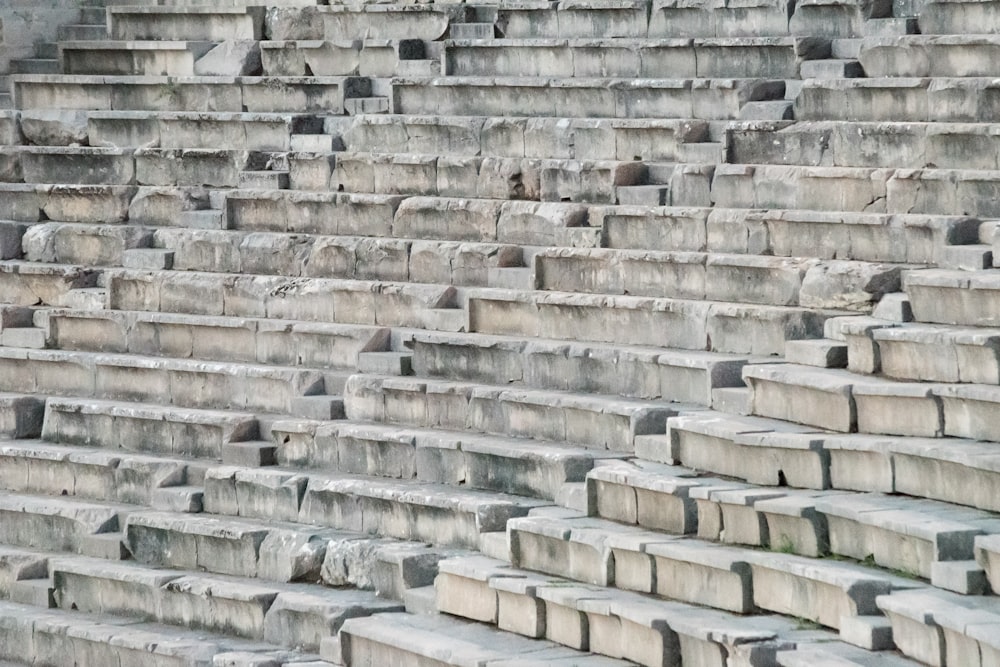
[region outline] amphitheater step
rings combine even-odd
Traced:
[[[619,456],[580,447],[548,444],[542,447],[531,441],[435,429],[349,422],[333,424],[318,424],[295,421],[277,421],[271,427],[276,449],[276,461],[283,466],[322,468],[348,473],[425,481],[555,500],[565,485],[584,481],[587,471],[604,460]]]
[[[438,334],[418,331],[413,337],[413,369],[420,376],[476,381],[497,385],[514,382],[541,389],[597,392],[637,398],[661,398],[665,400],[710,405],[713,391],[720,387],[743,386],[739,370],[751,359],[737,355],[636,346],[578,343],[534,338],[529,342],[521,338],[475,334]]]
[[[64,496],[128,504],[178,507],[180,511],[200,511],[202,504],[201,489],[185,485],[197,482],[200,476],[197,467],[180,460],[104,450],[97,450],[49,444],[33,440],[13,440],[0,444],[0,457],[4,464],[4,472],[0,479],[0,485],[6,491]]]
[[[83,559],[53,558],[48,562],[56,607],[88,613],[125,617],[255,640],[305,651],[317,651],[322,638],[334,636],[347,618],[402,610],[401,603],[377,599],[373,593],[348,589],[336,590],[309,585],[249,583],[233,578],[173,570],[160,570],[132,564]]]
[[[32,655],[34,660],[54,664],[125,664],[131,663],[190,664],[211,664],[212,660],[274,662],[290,659],[300,661],[305,654],[292,652],[270,645],[157,624],[139,623],[125,619],[40,608],[3,601],[0,605],[0,612],[5,620],[0,631],[0,657],[19,660]]]
[[[116,40],[148,40],[152,39],[206,41],[216,42],[229,39],[236,40],[258,40],[262,38],[263,13],[256,8],[235,5],[230,7],[190,6],[134,6],[124,7],[114,6],[107,9],[110,38]]]
[[[415,661],[431,660],[440,665],[492,664],[528,667],[533,664],[550,664],[555,667],[575,665],[582,667],[623,667],[630,663],[582,653],[550,643],[523,638],[508,632],[499,632],[474,623],[468,623],[441,616],[416,616],[408,614],[380,614],[376,617],[347,620],[341,630],[340,654],[344,663],[354,665],[419,664]]]
[[[279,582],[320,582],[333,587],[353,586],[374,591],[383,597],[401,601],[406,590],[431,584],[437,573],[437,563],[441,558],[463,553],[455,550],[430,547],[425,543],[408,542],[360,533],[280,522],[199,514],[187,516],[160,512],[145,512],[132,516],[125,530],[125,540],[133,559],[150,566],[186,569]]]
[[[58,309],[47,312],[50,345],[58,349],[200,359],[223,362],[292,365],[329,369],[356,369],[361,355],[378,354],[389,345],[389,329],[377,326],[310,323],[291,321],[130,311],[84,312]]]
[[[94,555],[101,549],[101,541],[106,538],[120,541],[120,530],[127,514],[135,510],[136,506],[111,503],[107,503],[7,492],[0,492],[0,513],[4,517],[0,531],[0,543],[9,545]]]
[[[904,655],[925,664],[936,665],[966,662],[966,656],[984,654],[992,656],[997,653],[996,636],[983,630],[990,628],[998,617],[998,609],[992,596],[982,597],[970,597],[935,591],[907,591],[877,598],[878,606],[892,621],[894,642]]]
[[[227,445],[233,442],[251,441],[259,438],[259,426],[255,416],[233,412],[211,411],[89,399],[48,398],[46,405],[46,417],[42,434],[43,439],[53,442],[115,450],[119,448],[156,455],[185,456],[219,459]]]
[[[293,408],[293,402],[296,398],[323,393],[327,378],[335,380],[334,374],[303,368],[241,364],[161,357],[144,357],[138,355],[55,350],[29,350],[14,348],[0,348],[1,387],[8,391],[86,397],[105,400],[171,404],[179,407],[287,412]]]
[[[559,442],[570,442],[582,446],[621,452],[632,452],[634,437],[663,431],[667,418],[691,407],[683,405],[596,395],[583,395],[557,391],[480,385],[471,383],[417,378],[401,378],[355,375],[348,381],[345,397],[348,418],[425,427],[475,431]]]

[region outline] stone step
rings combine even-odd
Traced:
[[[801,634],[791,622],[771,616],[746,618],[677,602],[667,602],[625,592],[588,585],[575,585],[571,580],[541,576],[481,557],[444,560],[440,564],[441,572],[436,583],[438,607],[449,613],[497,625],[502,629],[530,637],[544,638],[576,649],[627,660],[632,664],[659,666],[697,659],[697,664],[721,666],[734,657],[773,654],[775,647],[794,645]]]
[[[534,338],[529,341],[514,337],[477,334],[455,334],[416,332],[413,337],[413,368],[417,375],[487,383],[497,385],[513,382],[540,389],[593,392],[645,399],[658,398],[665,400],[708,405],[711,401],[711,392],[718,387],[743,386],[739,373],[748,358],[723,353],[672,350],[659,347],[578,343]]]
[[[269,77],[233,76],[149,77],[47,75],[15,75],[11,78],[16,108],[83,109],[114,111],[161,111],[296,112],[343,113],[345,98],[364,96],[370,89],[370,80],[357,77]]]
[[[981,4],[959,0],[929,0],[922,8],[919,16],[920,32],[929,35],[987,34],[996,32],[992,22],[994,17],[998,15],[998,8],[992,3]]]
[[[0,108],[0,144],[7,145],[20,145],[23,141],[23,137],[20,124],[20,113],[7,108]],[[6,93],[5,79],[0,78],[0,88]]]
[[[784,82],[759,79],[645,79],[640,82],[630,79],[561,79],[557,87],[549,78],[455,77],[393,79],[392,112],[398,114],[487,115],[591,117],[616,118],[677,118],[736,119],[745,103],[763,100],[780,99],[784,94]],[[492,91],[488,97],[482,94],[486,86]]]
[[[997,138],[989,124],[962,123],[815,121],[803,121],[795,123],[748,122],[731,125],[727,130],[729,148],[733,161],[746,163],[793,164],[816,166],[893,167],[923,168],[933,165],[938,168],[995,170],[998,165],[994,150]]]
[[[1000,37],[985,35],[906,35],[902,36],[866,37],[863,43],[860,58],[868,77],[983,77],[997,76],[998,71],[994,64],[1000,44]]]
[[[798,78],[802,62],[830,55],[830,41],[815,38],[773,37],[751,38],[737,37],[725,39],[672,39],[664,40],[615,38],[555,40],[523,39],[449,40],[444,43],[444,76],[520,76],[568,78],[572,77],[671,78]]]
[[[588,471],[603,461],[620,455],[569,445],[544,444],[512,438],[408,426],[403,429],[397,426],[373,423],[344,422],[327,424],[285,420],[276,422],[270,427],[276,450],[275,458],[279,465],[297,468],[319,468],[354,474],[422,481],[552,500],[559,499],[566,490],[566,485],[583,482]]]
[[[420,6],[392,4],[385,4],[376,8],[365,6],[355,7],[344,5],[297,7],[283,7],[265,17],[265,33],[273,40],[324,40],[337,41],[354,40],[364,35],[366,39],[393,40],[409,39],[432,41],[442,38],[448,27],[451,16],[460,13],[435,6]]]
[[[477,549],[483,534],[502,531],[508,518],[525,515],[533,508],[545,505],[542,501],[483,491],[450,488],[444,485],[412,480],[394,480],[353,475],[309,473],[269,468],[243,471],[227,467],[209,471],[206,480],[206,511],[273,521],[295,520],[304,523],[374,535],[427,542],[447,546]]]
[[[499,632],[475,623],[467,623],[444,616],[417,616],[409,614],[380,614],[373,617],[348,619],[342,627],[337,657],[345,664],[420,664],[416,661],[431,660],[440,665],[493,664],[529,667],[534,664],[550,664],[556,667],[623,667],[630,663],[586,654],[557,646],[553,643],[527,639],[508,632]]]
[[[835,308],[866,311],[886,292],[898,292],[900,285],[900,267],[892,265],[839,260],[825,261],[808,257],[794,258],[683,252],[630,251],[615,249],[558,249],[542,251],[534,257],[537,288],[543,290],[604,294],[615,294],[721,302],[750,303],[780,306],[805,306],[818,309]]]
[[[446,286],[331,279],[257,276],[235,283],[225,274],[186,272],[147,272],[113,269],[108,272],[109,303],[112,309],[197,315],[261,318],[315,322],[393,326],[435,327],[437,312],[443,310],[463,312],[455,306],[455,287]]]
[[[0,487],[9,492],[68,496],[92,500],[152,506],[164,509],[198,512],[202,507],[200,484],[201,474],[196,466],[190,466],[181,460],[132,454],[126,452],[47,444],[36,440],[13,440],[0,443],[0,460],[3,464],[3,473],[0,477]]]
[[[554,575],[560,575],[595,586],[617,586],[710,606],[717,605],[740,612],[758,609],[811,621],[838,630],[853,617],[879,614],[876,598],[894,591],[919,588],[915,582],[850,563],[729,547],[723,547],[691,538],[679,540],[658,534],[626,529],[618,524],[590,518],[568,519],[529,517],[510,520],[508,528],[513,566]]]
[[[263,11],[255,7],[234,5],[228,7],[204,6],[112,6],[107,9],[110,39],[119,40],[148,40],[152,39],[205,41],[242,40],[260,40],[263,36]]]
[[[569,442],[582,446],[618,452],[632,452],[634,439],[639,435],[662,432],[667,418],[692,406],[606,396],[505,386],[491,386],[472,383],[430,379],[356,375],[349,379],[344,393],[348,418],[411,426],[465,430],[559,442]]]
[[[298,661],[308,654],[293,652],[271,645],[169,626],[131,621],[127,619],[40,608],[4,601],[0,606],[5,622],[0,649],[0,657],[20,660],[32,655],[35,660],[52,664],[121,664],[149,662],[165,664],[211,664],[213,660],[243,663],[248,660],[277,663],[290,659]]]
[[[373,593],[348,589],[338,590],[303,584],[249,583],[235,578],[174,570],[154,569],[139,565],[78,558],[54,558],[49,561],[49,572],[56,608],[87,613],[130,618],[249,639],[306,651],[318,651],[322,638],[335,636],[345,619],[402,610],[401,603],[378,599]]]
[[[170,228],[155,230],[150,245],[174,252],[173,270],[230,273],[250,273],[261,275],[358,280],[378,280],[453,285],[487,286],[490,271],[499,268],[524,266],[522,247],[507,244],[344,236],[329,236],[225,230],[197,230]]]
[[[83,6],[80,11],[80,23],[88,25],[105,25],[107,21],[107,16],[106,7],[94,6]]]
[[[685,119],[664,119],[505,117],[418,115],[355,116],[349,125],[336,129],[348,151],[389,151],[403,153],[446,154],[559,159],[673,160],[683,144],[707,140],[708,124],[704,121]]]
[[[48,305],[53,306],[68,305],[71,293],[76,290],[95,286],[99,277],[99,271],[70,265],[42,264],[13,260],[0,261],[0,301],[15,305]]]
[[[850,367],[858,372],[879,371],[888,377],[912,381],[957,383],[1000,384],[1000,368],[994,350],[1000,342],[1000,330],[991,329],[928,324],[879,322],[847,328],[844,332],[857,351],[866,344],[874,347],[877,353],[878,366],[864,362],[865,352],[856,352],[857,359]]]
[[[189,358],[224,362],[270,364],[331,369],[356,369],[362,355],[388,349],[390,330],[379,326],[328,324],[249,318],[221,317],[130,311],[87,312],[68,310],[50,310],[45,315],[50,345],[59,349]]]
[[[839,311],[825,311],[795,307],[784,307],[625,296],[590,295],[550,292],[546,293],[477,288],[469,290],[468,298],[471,332],[496,335],[653,346],[752,355],[782,355],[786,339],[818,338],[823,337],[822,322]]]
[[[155,455],[196,457],[220,459],[230,443],[258,440],[260,436],[259,423],[253,415],[230,412],[196,410],[185,408],[85,399],[49,398],[46,403],[46,416],[42,433],[43,439],[53,442],[114,450],[122,449]]]
[[[59,42],[92,40],[96,41],[106,39],[107,35],[107,27],[102,25],[78,24],[76,25],[59,25],[57,32],[57,38]]]
[[[404,63],[423,61],[434,56],[426,53],[425,42],[418,39],[369,39],[359,40],[355,37],[349,40],[304,40],[264,41],[260,43],[260,48],[264,74],[270,76],[337,76],[354,75],[378,77],[402,76]],[[437,69],[429,71],[431,75],[440,74],[440,59],[430,61]]]
[[[117,504],[3,491],[0,495],[0,544],[53,551],[63,551],[95,556],[104,554],[108,540],[121,541],[120,532],[127,516],[137,508],[133,505]]]
[[[293,155],[291,162],[294,189],[304,190],[454,197],[461,198],[517,199],[552,202],[563,201],[617,203],[616,187],[643,183],[646,178],[646,168],[642,162],[603,160],[590,161],[484,157],[453,158],[430,155],[340,152],[336,156],[336,165],[328,175],[326,169],[305,171],[306,164]]]
[[[179,77],[209,74],[222,72],[204,72],[197,62],[216,46],[210,42],[195,42],[160,40],[154,41],[110,41],[101,36],[98,40],[78,41],[59,41],[60,61],[65,74],[84,75],[136,76],[170,76]]]
[[[126,541],[133,559],[148,566],[190,570],[255,579],[259,581],[319,583],[334,588],[352,587],[373,591],[381,597],[401,601],[408,589],[430,585],[436,575],[438,560],[465,552],[353,532],[290,523],[207,515],[180,515],[161,512],[142,512],[126,528]]]
[[[922,170],[851,167],[808,167],[773,165],[727,165],[715,167],[711,195],[717,206],[725,208],[757,208],[804,209],[834,212],[896,213],[952,216],[957,210],[968,216],[989,218],[995,215],[996,208],[989,195],[1000,172],[945,169],[926,169]]]
[[[291,151],[291,135],[322,131],[322,120],[315,115],[288,113],[196,112],[113,111],[86,111],[86,137],[92,146],[131,147],[158,147],[162,150],[211,147],[216,149],[262,151]],[[68,118],[78,118],[78,113],[66,112]],[[24,116],[33,112],[24,111]]]
[[[136,249],[149,247],[153,241],[153,230],[139,226],[107,225],[95,225],[84,223],[45,222],[32,225],[25,233],[21,241],[23,260],[46,264],[73,264],[85,266],[123,266],[129,253]]]
[[[131,354],[100,353],[54,350],[27,350],[15,348],[0,348],[0,388],[10,391],[85,397],[118,401],[132,401],[169,404],[187,408],[247,410],[269,412],[288,412],[294,398],[325,393],[323,388],[338,392],[342,385],[332,385],[337,379],[334,374],[310,369],[158,357],[147,357]],[[328,378],[332,386],[325,387]]]
[[[871,24],[884,17],[891,16],[892,7],[890,3],[860,6],[856,3],[839,0],[817,0],[796,6],[789,22],[789,29],[794,34],[820,35],[833,38],[855,38],[867,34]]]
[[[999,428],[992,416],[1000,391],[995,385],[911,383],[877,379],[831,369],[811,369],[790,365],[776,365],[769,367],[744,367],[744,378],[754,391],[754,415],[790,420],[836,431],[926,437],[949,436],[996,441]],[[778,395],[797,387],[799,403],[794,416],[782,412]]]
[[[55,220],[67,222],[87,222],[107,224],[126,221],[129,214],[129,205],[136,194],[136,187],[121,185],[89,185],[0,183],[0,219],[24,222],[36,222],[46,220]]]
[[[810,121],[835,120],[876,122],[881,121],[987,123],[997,121],[993,111],[981,107],[976,101],[994,94],[995,79],[984,77],[953,77],[915,78],[888,77],[876,78],[830,80],[814,79],[806,81],[795,103],[795,119]]]
[[[990,309],[996,285],[1000,284],[1000,272],[993,270],[973,272],[957,270],[933,269],[924,271],[915,271],[904,273],[904,288],[910,298],[915,320],[919,322],[979,327],[996,326],[996,320]]]
[[[969,586],[955,592],[978,594],[986,591],[985,573],[973,563],[975,555],[973,544],[983,536],[989,539],[1000,529],[994,515],[976,510],[970,510],[935,501],[870,494],[839,494],[816,499],[815,510],[826,518],[832,553],[874,563],[901,573],[929,580],[937,587],[956,590],[952,581],[977,579],[978,586]]]
[[[996,635],[984,630],[994,626],[1000,617],[995,599],[991,596],[983,597],[967,597],[939,591],[924,591],[916,590],[879,597],[877,601],[880,608],[892,622],[893,638],[898,648],[905,656],[929,665],[959,664],[967,662],[970,656],[984,654],[992,658],[998,651]]]
[[[827,665],[831,667],[845,667],[875,665],[882,667],[914,667],[918,664],[889,651],[870,651],[850,645],[824,642],[814,644],[804,643],[791,650],[781,650],[777,652],[775,658],[779,667],[813,667],[817,665]]]

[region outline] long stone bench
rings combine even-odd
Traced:
[[[183,511],[201,511],[201,491],[195,487],[199,477],[197,469],[180,460],[124,453],[108,450],[93,450],[42,443],[32,440],[15,440],[0,444],[0,459],[3,463],[3,473],[0,477],[0,486],[6,491],[69,496],[100,501],[152,506]]]
[[[15,75],[12,84],[16,108],[26,109],[35,108],[90,110],[153,111],[303,112],[343,113],[345,98],[369,96],[370,81],[362,77],[260,77],[236,76],[144,77],[45,75]]]
[[[866,310],[885,293],[899,291],[899,267],[844,261],[823,261],[811,258],[777,258],[758,256],[691,253],[661,253],[646,251],[557,249],[543,251],[534,257],[538,289],[569,292],[614,294],[773,305]]]
[[[75,351],[0,348],[0,365],[3,369],[0,385],[9,390],[40,394],[66,395],[114,400],[172,404],[181,407],[273,411],[287,411],[296,397],[323,393],[326,379],[334,380],[334,376],[314,370],[240,364]],[[340,387],[330,386],[336,392]]]
[[[237,579],[173,570],[159,570],[136,565],[81,559],[53,558],[48,562],[56,608],[132,618],[261,641],[306,651],[317,651],[323,637],[335,636],[346,618],[403,610],[400,603],[376,598],[371,592],[327,589],[301,584],[269,584],[262,582],[245,583]]]
[[[405,153],[476,155],[507,157],[632,160],[638,157],[648,160],[670,160],[680,158],[688,143],[703,143],[708,141],[708,125],[705,121],[682,119],[649,119],[581,118],[567,119],[548,118],[423,116],[417,115],[363,115],[354,117],[348,126],[336,129],[348,151],[378,150]]]
[[[816,166],[924,168],[933,165],[937,168],[994,170],[998,168],[995,149],[998,136],[994,125],[985,123],[882,122],[817,121],[750,121],[733,123],[726,130],[733,162],[752,163],[794,164]]]
[[[442,610],[459,616],[496,624],[502,629],[531,637],[542,637],[571,647],[613,657],[622,657],[642,665],[660,666],[685,661],[708,665],[723,665],[728,658],[750,659],[751,655],[766,656],[778,646],[795,644],[797,635],[791,623],[773,617],[745,618],[676,602],[666,602],[630,593],[586,585],[574,585],[573,581],[512,568],[498,561],[475,557],[442,561],[435,585],[437,603]]]
[[[268,233],[178,229],[161,229],[154,232],[151,246],[173,251],[173,270],[225,272],[358,280],[382,280],[418,283],[488,286],[493,271],[524,266],[522,248],[511,245],[342,236],[332,237],[323,236],[307,237]],[[261,249],[267,249],[271,254],[262,257]]]
[[[424,481],[547,499],[562,499],[570,486],[583,482],[588,471],[603,461],[621,456],[576,446],[550,444],[541,451],[535,443],[518,439],[414,427],[401,428],[393,425],[366,423],[348,423],[318,424],[285,419],[271,424],[271,434],[276,443],[276,460],[281,466],[330,469],[346,473]]]
[[[99,272],[91,269],[69,265],[41,264],[11,260],[0,263],[0,301],[16,305],[31,305],[40,304],[56,306],[60,305],[69,306],[72,292],[95,287],[100,276]]]
[[[309,114],[214,112],[91,111],[86,113],[86,137],[91,146],[130,147],[143,147],[167,149],[179,149],[209,146],[231,150],[272,151],[290,151],[292,135],[312,135],[321,133],[323,128],[321,116]]]
[[[345,390],[345,401],[348,418],[438,428],[484,432],[560,442],[569,441],[585,446],[614,451],[632,451],[635,436],[662,430],[667,418],[677,413],[679,406],[610,396],[590,396],[554,391],[477,385],[472,383],[416,378],[387,378],[357,375],[351,377]]]
[[[419,661],[425,659],[434,661],[442,665],[489,664],[528,667],[533,664],[550,664],[556,667],[624,667],[627,662],[582,653],[547,642],[533,641],[508,632],[498,632],[474,623],[465,623],[443,616],[420,616],[408,614],[381,614],[376,617],[347,619],[340,633],[340,652],[337,656],[349,664],[387,664],[396,660]]]
[[[302,500],[299,518],[301,522],[367,533],[466,548],[479,548],[482,534],[502,530],[512,517],[524,516],[534,507],[544,506],[546,502],[480,491],[458,490],[436,485],[344,476],[337,478],[331,477],[325,479],[317,477],[310,480]]]
[[[356,39],[343,41],[321,40],[301,40],[267,41],[259,43],[264,75],[272,76],[349,76],[354,75],[378,77],[387,77],[424,73],[435,76],[441,73],[440,59],[434,59],[424,46],[437,43],[413,39]],[[425,70],[410,72],[409,68],[423,64]]]
[[[911,35],[891,37],[868,37],[862,43],[859,59],[868,77],[990,77],[998,74],[995,64],[1000,43],[996,36],[955,34],[957,35]]]
[[[983,657],[988,661],[993,660],[997,653],[995,629],[1000,621],[995,600],[991,597],[967,597],[936,591],[910,591],[879,597],[877,601],[880,608],[892,620],[894,640],[902,653],[922,663],[939,667],[948,664],[982,664]]]
[[[0,632],[0,657],[23,661],[25,656],[34,656],[41,661],[60,663],[66,661],[95,664],[138,664],[210,664],[213,660],[230,661],[254,660],[274,663],[289,659],[298,661],[309,655],[281,649],[276,646],[218,635],[96,615],[86,615],[60,610],[45,609],[17,603],[3,602],[0,606],[4,619]]]
[[[137,506],[112,503],[103,503],[4,491],[0,493],[0,515],[3,519],[0,531],[0,543],[7,545],[78,553],[97,556],[108,553],[106,542],[110,539],[117,543],[121,541],[120,531],[125,519]]]
[[[263,32],[263,11],[260,7],[244,6],[217,7],[203,6],[111,6],[107,11],[110,38],[116,40],[197,40],[208,41],[237,40],[260,40]]]
[[[642,398],[659,398],[681,402],[710,404],[713,389],[741,385],[738,372],[749,359],[731,355],[707,352],[668,350],[664,348],[592,344],[540,339],[528,341],[512,337],[475,334],[439,334],[418,331],[413,338],[413,370],[417,375],[478,381],[496,385],[512,381],[543,389],[586,391]]]
[[[735,119],[747,102],[781,98],[784,93],[784,82],[758,79],[567,79],[480,77],[449,77],[445,78],[392,78],[393,96],[391,108],[395,114],[444,114],[451,115],[603,117],[608,118],[672,118]],[[483,96],[482,91],[488,88],[491,95]]]
[[[59,43],[61,68],[65,74],[85,75],[140,76],[190,76],[221,73],[203,71],[204,67],[198,64],[202,57],[209,53],[216,45],[211,42],[177,41],[158,40],[154,41],[76,41]]]
[[[938,269],[904,273],[903,286],[910,299],[914,313],[914,319],[919,322],[969,326],[988,327],[996,326],[997,320],[993,306],[997,287],[1000,283],[1000,272],[990,271],[972,272]]]
[[[829,42],[821,39],[780,38],[762,38],[637,40],[617,39],[581,40],[502,39],[498,40],[449,40],[444,43],[443,74],[453,76],[585,77],[658,78],[798,78],[800,62],[829,56]]]
[[[299,7],[279,7],[265,16],[264,32],[273,40],[330,40],[335,41],[354,40],[363,36],[369,39],[417,39],[427,41],[439,40],[445,33],[453,16],[465,14],[464,8],[450,5],[417,5],[371,4],[358,7],[342,5]]]
[[[996,121],[990,101],[995,95],[996,86],[995,79],[971,77],[903,78],[886,78],[830,80],[812,79],[805,82],[795,102],[795,117],[802,120],[817,120],[935,122],[985,123]],[[831,109],[838,111],[831,115]]]
[[[112,309],[168,313],[300,320],[314,322],[368,324],[441,328],[462,324],[437,315],[444,313],[464,318],[465,312],[454,307],[455,289],[449,286],[402,284],[310,278],[257,277],[189,272],[156,272],[113,270],[108,277],[109,303]]]
[[[127,219],[129,206],[137,191],[135,187],[120,185],[68,185],[18,184],[0,184],[0,214],[4,219],[26,222],[36,222],[42,220],[53,220],[69,222],[84,222],[105,223],[120,222]]]
[[[476,289],[469,294],[470,331],[477,333],[628,344],[665,346],[673,348],[762,355],[783,354],[786,339],[821,338],[822,321],[838,311],[817,311],[812,309],[652,298],[648,297],[589,295],[551,292],[539,293]],[[617,326],[609,330],[608,323],[612,313]]]
[[[330,324],[248,318],[209,317],[178,314],[126,311],[93,311],[51,310],[45,313],[49,345],[57,349],[125,353],[230,362],[308,366],[317,368],[356,369],[360,354],[387,350],[390,329],[374,326]]]
[[[42,433],[42,439],[58,443],[110,449],[125,449],[157,455],[203,457],[221,459],[228,446],[237,443],[258,440],[260,433],[258,421],[252,414],[201,410],[88,399],[49,398],[46,403],[46,415]]]
[[[979,220],[968,216],[948,216],[896,213],[892,214],[806,210],[788,210],[716,209],[707,214],[705,243],[710,251],[724,253],[744,253],[781,256],[848,259],[858,261],[927,264],[937,261],[947,246],[973,243],[978,240]]]

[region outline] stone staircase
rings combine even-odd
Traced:
[[[672,666],[993,665],[1000,659],[1000,493],[1000,348],[995,103],[1000,2],[765,0],[720,7],[662,0],[394,4],[164,0],[89,7],[32,58],[10,64],[11,109],[0,112],[0,664],[228,666]]]

